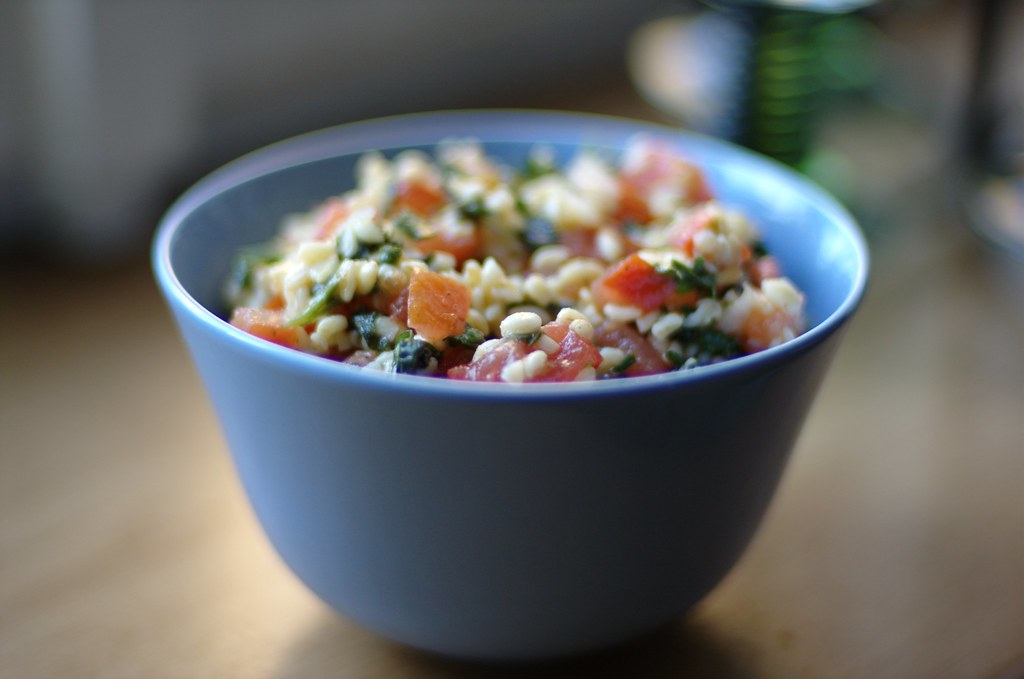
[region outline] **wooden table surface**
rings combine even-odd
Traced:
[[[7,268],[0,275],[4,329],[0,342],[0,676],[24,679],[60,677],[364,677],[781,677],[1007,679],[1024,676],[1024,266],[983,248],[954,217],[895,227],[872,238],[874,263],[871,290],[834,363],[765,522],[744,558],[719,587],[678,623],[645,639],[595,656],[536,666],[482,666],[439,659],[384,641],[328,610],[296,581],[264,539],[238,484],[209,404],[144,262],[118,272],[99,274]]]

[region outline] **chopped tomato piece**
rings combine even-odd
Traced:
[[[648,210],[648,217],[640,223],[649,222],[649,199],[655,187],[662,186],[675,186],[682,189],[682,197],[689,204],[703,203],[711,199],[712,195],[705,178],[699,168],[681,158],[666,145],[650,144],[645,148],[643,157],[639,165],[621,174],[620,213],[632,211],[639,216],[643,217],[643,210]]]
[[[740,344],[745,351],[752,353],[768,348],[779,341],[784,335],[787,328],[795,335],[799,330],[799,319],[792,317],[782,309],[754,306],[739,332]]]
[[[696,307],[700,296],[696,290],[690,290],[683,292],[674,292],[665,299],[663,306],[667,308],[676,310],[689,307]]]
[[[408,292],[407,311],[408,325],[430,342],[435,342],[464,332],[466,319],[470,308],[471,294],[468,288],[453,279],[425,269],[416,269],[413,273]]]
[[[391,317],[395,320],[400,322],[404,325],[408,325],[408,308],[409,286],[401,289],[398,293],[390,296],[382,296],[375,307],[378,312]]]
[[[586,367],[599,365],[602,357],[598,349],[590,342],[564,324],[551,323],[541,328],[544,333],[559,343],[558,351],[549,356],[543,370],[527,381],[536,382],[574,381]],[[506,341],[487,352],[477,361],[449,368],[446,374],[452,378],[479,381],[502,381],[503,370],[514,362],[522,359],[536,349],[521,341]],[[465,355],[467,361],[472,357],[470,353]]]
[[[317,214],[317,229],[315,237],[316,240],[323,240],[335,234],[342,221],[348,216],[348,209],[344,201],[336,197],[332,197],[326,201]]]
[[[447,373],[449,378],[477,381],[499,382],[504,368],[515,361],[523,358],[528,352],[525,342],[512,341],[503,343],[484,353],[478,361],[451,368]]]
[[[774,256],[766,255],[748,262],[748,271],[752,284],[759,285],[764,280],[770,278],[779,278],[782,274],[782,269],[777,259]]]
[[[440,232],[415,242],[414,247],[425,254],[441,251],[447,252],[454,256],[460,266],[467,259],[475,258],[480,249],[481,243],[480,229],[476,227],[471,231],[455,234]]]
[[[568,229],[561,233],[559,244],[568,249],[570,257],[588,257],[596,259],[605,259],[597,245],[598,229],[584,228]],[[630,239],[628,235],[619,228],[612,227],[609,230],[618,243],[620,248],[621,256],[628,253],[634,252],[639,249],[638,245]]]
[[[272,310],[248,307],[239,307],[234,310],[229,322],[236,327],[254,336],[288,347],[297,348],[299,340],[299,329],[295,327],[287,327],[282,310]]]
[[[541,331],[560,344],[568,333],[569,331],[569,325],[564,323],[552,322],[542,326]]]
[[[690,181],[688,195],[689,200],[694,203],[701,203],[710,201],[713,197],[710,187],[702,170],[696,166],[690,165]]]
[[[620,196],[618,209],[615,214],[616,219],[622,222],[632,221],[638,224],[645,224],[651,220],[653,216],[650,211],[642,187],[638,186],[632,178],[624,176],[619,179]]]
[[[706,209],[698,209],[690,213],[669,227],[668,236],[669,244],[681,250],[690,258],[694,258],[694,237],[702,231],[710,229],[713,217],[713,213]]]
[[[660,308],[674,292],[676,285],[671,276],[657,272],[656,268],[635,253],[614,266],[592,284],[592,290],[595,300],[602,304],[610,302],[617,304],[635,306],[645,311],[649,311]]]
[[[558,352],[549,357],[544,370],[533,381],[572,381],[576,379],[582,370],[588,367],[596,367],[601,364],[602,356],[594,344],[563,324],[557,323],[550,323],[542,328],[543,332],[553,339],[560,342],[560,348]]]
[[[580,228],[568,229],[560,233],[560,245],[566,247],[571,256],[591,257],[598,258],[598,254],[596,244],[596,237],[597,233],[596,229]]]
[[[442,353],[438,363],[438,373],[444,375],[454,368],[466,366],[470,363],[474,354],[475,350],[471,348],[459,345],[451,346]]]
[[[653,374],[667,371],[671,368],[670,364],[665,360],[657,349],[633,327],[626,325],[606,324],[595,327],[595,343],[599,346],[614,347],[634,356],[636,360],[624,373],[629,376]]]
[[[264,306],[265,309],[270,310],[283,310],[286,304],[283,295],[279,294],[276,294],[268,300]]]
[[[415,181],[405,181],[398,184],[393,209],[397,211],[406,209],[423,217],[427,217],[434,214],[445,204],[446,200],[442,187],[430,185]]]

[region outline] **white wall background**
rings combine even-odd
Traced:
[[[539,92],[596,82],[603,72],[621,71],[629,32],[665,6],[663,0],[516,0],[293,0],[3,0],[0,4],[0,249],[29,248],[86,262],[113,260],[148,242],[158,212],[182,185],[233,156],[291,134],[350,120],[405,111],[468,106],[517,105]]]

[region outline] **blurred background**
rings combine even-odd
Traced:
[[[624,76],[623,54],[632,30],[665,6],[660,0],[602,0],[510,3],[463,0],[303,0],[287,3],[270,0],[165,1],[161,0],[10,0],[0,4],[0,121],[2,246],[97,263],[137,253],[166,203],[198,177],[245,152],[295,134],[343,122],[396,113],[445,108],[537,105],[554,101],[571,106],[572,95]]]
[[[1020,209],[1024,63],[1021,3],[1010,0],[811,0],[761,3],[754,0],[571,0],[506,3],[465,0],[303,0],[285,5],[271,0],[164,1],[156,0],[7,0],[0,5],[0,249],[6,254],[96,267],[119,263],[144,251],[155,222],[170,200],[196,179],[242,153],[304,131],[368,117],[431,109],[477,107],[581,107],[649,117],[738,141],[807,170],[874,222],[911,192],[950,181],[968,157],[1004,179],[1016,174],[1016,188],[987,186],[1002,210]],[[1020,246],[1019,226],[1015,237],[996,236]]]
[[[475,0],[0,0],[0,382],[0,677],[525,677],[612,677],[1020,679],[1024,674],[1024,402],[1024,2],[1014,0]],[[161,213],[191,183],[241,154],[305,131],[375,116],[468,106],[553,108],[628,116],[721,136],[775,157],[821,182],[852,210],[867,235],[872,257],[870,288],[826,379],[768,516],[743,560],[712,594],[679,622],[645,642],[568,665],[499,671],[429,658],[384,642],[325,610],[290,574],[263,539],[237,482],[209,403],[150,273],[147,248]]]

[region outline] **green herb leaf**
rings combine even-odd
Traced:
[[[315,289],[313,296],[304,311],[297,317],[288,322],[286,326],[294,327],[308,325],[326,313],[331,307],[335,300],[336,292],[341,280],[341,269],[339,268],[327,282]]]
[[[423,340],[413,338],[410,330],[408,337],[404,332],[397,337],[394,352],[396,372],[404,374],[414,374],[421,373],[429,367],[432,359],[436,359],[440,354],[432,345]]]
[[[377,319],[381,315],[373,311],[355,313],[352,318],[354,325],[368,348],[378,351],[383,351],[387,349],[389,345],[388,340],[380,336],[377,331]]]
[[[471,348],[475,348],[484,342],[486,338],[479,330],[467,324],[464,332],[457,336],[446,337],[446,341],[466,347]]]
[[[397,244],[389,242],[385,242],[377,247],[373,257],[377,260],[379,264],[395,264],[400,260],[403,254],[403,250],[401,246]]]
[[[521,176],[521,180],[525,182],[557,171],[557,167],[551,159],[531,153],[527,158]]]
[[[672,276],[676,282],[678,292],[688,292],[693,290],[713,298],[717,296],[717,281],[715,272],[708,268],[703,257],[697,257],[691,267],[676,259],[672,259],[670,267],[658,267],[657,272]]]
[[[538,217],[527,217],[525,227],[521,235],[524,243],[531,252],[543,246],[555,244],[559,242],[559,234],[551,221]]]
[[[636,356],[632,354],[627,354],[626,356],[619,364],[612,368],[610,372],[616,374],[624,374],[630,367],[636,363]]]
[[[425,237],[421,232],[419,228],[418,221],[410,212],[402,212],[393,222],[394,228],[414,240],[421,240]]]
[[[532,345],[536,343],[544,333],[540,330],[527,334],[512,334],[508,336],[508,339],[524,342],[528,345]]]
[[[273,241],[247,246],[237,253],[232,260],[227,279],[227,297],[233,298],[245,290],[249,289],[252,285],[252,276],[255,269],[262,265],[271,264],[282,258]]]
[[[738,339],[709,325],[697,327],[682,327],[673,336],[682,343],[694,345],[696,357],[701,364],[734,357],[743,353]]]
[[[366,243],[358,240],[356,250],[349,256],[345,255],[341,247],[342,239],[340,235],[337,240],[337,251],[339,258],[354,260],[373,260],[381,264],[393,264],[399,261],[404,253],[401,245],[387,238],[381,243]]]
[[[481,219],[489,214],[489,210],[481,199],[475,199],[459,205],[459,211],[465,218],[476,221]]]

